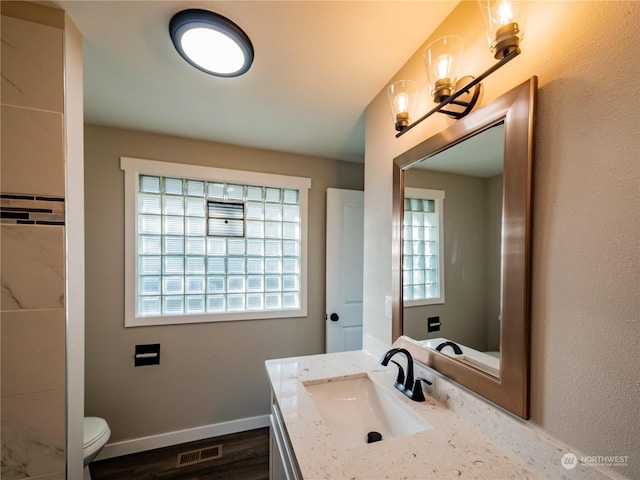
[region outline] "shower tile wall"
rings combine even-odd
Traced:
[[[64,213],[65,173],[63,118],[63,39],[64,15],[62,11],[32,3],[2,1],[1,106],[0,250],[1,260],[0,332],[1,376],[1,425],[2,463],[0,475],[3,480],[38,478],[50,480],[65,478],[65,240]]]

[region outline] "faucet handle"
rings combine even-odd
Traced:
[[[421,381],[428,385],[432,385],[432,382],[422,377],[417,377],[414,384],[412,394],[412,400],[420,402],[425,401],[424,394],[421,385]]]
[[[400,363],[396,362],[397,361],[393,360],[390,361],[398,366],[398,373],[396,381],[396,384],[398,384],[402,385],[405,381],[405,377],[404,370]]]

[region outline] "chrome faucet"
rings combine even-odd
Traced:
[[[380,362],[383,366],[387,366],[390,361],[396,364],[399,369],[397,378],[394,386],[410,399],[420,402],[425,401],[425,398],[421,386],[421,382],[424,382],[431,386],[431,382],[421,377],[414,380],[413,359],[409,351],[403,348],[392,348],[384,355]],[[407,373],[405,378],[404,372],[400,364],[391,359],[396,353],[401,353],[405,355],[407,359]]]

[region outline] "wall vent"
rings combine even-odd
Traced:
[[[178,454],[177,459],[176,468],[183,467],[200,463],[211,460],[217,459],[222,457],[222,444],[202,448],[201,449],[184,452]]]

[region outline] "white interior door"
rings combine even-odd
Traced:
[[[362,306],[363,284],[363,243],[364,221],[364,192],[331,188],[327,189],[326,240],[326,353],[353,350],[362,349],[362,332],[363,310]]]

